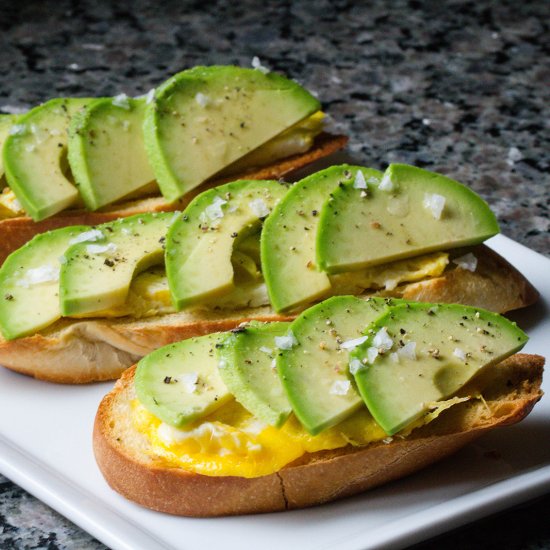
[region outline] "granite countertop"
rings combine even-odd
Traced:
[[[254,55],[272,69],[286,73],[317,93],[331,117],[332,128],[350,135],[349,152],[363,165],[381,168],[393,161],[402,161],[447,174],[467,184],[488,200],[498,217],[504,234],[541,253],[550,256],[550,181],[548,174],[550,161],[548,29],[549,9],[545,0],[519,3],[511,0],[496,3],[490,0],[425,2],[419,0],[358,2],[339,0],[256,2],[217,1],[210,4],[187,0],[162,2],[135,0],[127,10],[123,2],[58,0],[55,4],[29,1],[4,5],[0,17],[0,112],[18,112],[54,96],[107,96],[122,92],[132,95],[143,94],[172,74],[193,65],[234,63],[249,66]],[[0,475],[0,548],[101,549],[101,544]],[[550,548],[549,495],[535,502],[420,545],[417,549],[454,548]]]

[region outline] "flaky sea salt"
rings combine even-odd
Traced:
[[[269,207],[266,204],[263,199],[259,198],[250,201],[249,206],[253,213],[259,218],[263,218],[269,215],[270,211]]]
[[[401,357],[412,360],[417,360],[416,351],[416,342],[411,341],[406,344],[402,347],[398,349],[397,353],[399,357]]]
[[[393,347],[393,341],[387,332],[387,327],[382,327],[375,336],[373,340],[373,345],[379,352],[383,352],[388,351]]]
[[[201,214],[199,220],[203,223],[209,221],[213,221],[218,219],[223,218],[224,214],[222,207],[227,203],[227,201],[218,196],[215,196],[211,204],[207,206]]]
[[[270,69],[262,64],[258,56],[253,56],[251,64],[254,69],[258,70],[264,74],[268,74],[270,71]]]
[[[379,355],[379,351],[377,347],[369,347],[367,351],[367,360],[369,364],[373,364],[375,360],[378,356]]]
[[[466,353],[460,348],[455,348],[453,352],[453,355],[457,357],[463,361],[466,361]]]
[[[357,189],[367,189],[367,185],[363,172],[359,169],[356,173],[355,179],[354,180],[353,187]]]
[[[109,243],[104,245],[100,244],[91,244],[87,245],[86,250],[88,254],[101,254],[107,252],[114,252],[117,250],[117,246],[113,243]]]
[[[394,185],[389,174],[390,173],[385,172],[383,176],[381,182],[380,180],[379,189],[383,191],[391,191],[394,189]]]
[[[112,99],[112,105],[128,110],[130,109],[130,105],[129,98],[126,94],[122,93],[117,95]]]
[[[423,207],[431,212],[432,216],[436,219],[440,220],[445,205],[446,199],[442,195],[436,194],[425,193],[423,201]]]
[[[472,272],[476,271],[478,261],[475,255],[471,253],[468,253],[452,260],[457,266],[461,268]]]
[[[353,375],[355,375],[360,369],[364,367],[364,366],[359,359],[353,358],[349,363],[349,372]]]
[[[195,96],[195,100],[197,104],[198,104],[202,107],[206,107],[210,102],[210,101],[209,97],[204,94],[200,92],[198,92]]]
[[[347,395],[350,389],[351,385],[349,380],[335,380],[328,391],[332,395]]]
[[[83,242],[93,242],[98,240],[104,238],[104,234],[98,229],[94,229],[92,230],[83,232],[73,238],[67,244],[71,245]]]
[[[184,373],[178,376],[177,377],[178,382],[181,383],[185,391],[190,394],[195,393],[198,383],[198,372],[191,372],[189,373]]]
[[[292,331],[288,331],[287,335],[274,338],[275,342],[275,346],[279,349],[284,350],[288,350],[292,349],[292,347],[298,343]]]
[[[16,136],[23,135],[26,131],[26,125],[24,124],[15,124],[10,127],[9,131],[9,135]]]
[[[45,283],[54,282],[59,280],[59,273],[60,271],[59,266],[54,266],[49,264],[27,270],[23,277],[17,281],[16,285],[26,288],[36,285]]]
[[[358,346],[367,340],[368,336],[364,336],[353,339],[341,343],[340,346],[341,349],[346,349],[351,350]]]

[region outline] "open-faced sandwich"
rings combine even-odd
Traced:
[[[289,321],[307,307],[332,295],[381,296],[428,302],[462,303],[501,313],[528,305],[538,298],[535,290],[512,266],[481,243],[499,231],[495,217],[485,202],[468,188],[446,177],[407,165],[392,165],[384,172],[343,164],[322,170],[292,185],[272,180],[239,180],[207,190],[196,197],[182,212],[140,214],[96,226],[71,226],[41,234],[10,255],[0,270],[0,328],[4,337],[0,342],[0,364],[17,371],[56,382],[79,383],[115,378],[144,355],[161,346],[190,337],[233,328],[247,320]]]
[[[97,463],[111,487],[126,497],[146,507],[173,514],[193,516],[211,516],[279,511],[314,505],[348,496],[412,473],[452,453],[488,431],[522,420],[540,398],[543,357],[516,353],[528,339],[515,324],[498,315],[482,309],[457,305],[412,303],[391,299],[335,296],[305,311],[291,323],[247,323],[232,331],[196,337],[158,349],[127,370],[102,402],[96,417],[93,442]]]
[[[320,102],[296,82],[274,73],[231,66],[209,66],[186,70],[174,76],[144,97],[130,98],[122,94],[112,98],[59,98],[50,100],[20,116],[4,115],[0,118],[0,146],[3,152],[0,167],[0,263],[10,253],[38,233],[65,226],[79,224],[94,225],[137,213],[182,209],[200,189],[234,179],[277,179],[343,147],[348,138],[323,132],[323,117]]]

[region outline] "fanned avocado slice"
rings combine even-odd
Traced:
[[[216,345],[220,338],[220,334],[210,334],[205,336],[192,338],[157,349],[139,361],[134,380],[137,396],[142,405],[158,418],[173,427],[180,428],[211,413],[233,398],[225,386],[219,374]]]
[[[2,291],[0,298],[0,326],[4,338],[13,339],[35,333],[58,320],[61,316],[59,301],[59,285],[60,259],[65,251],[75,240],[84,239],[91,228],[87,226],[70,226],[38,235],[10,255],[0,269],[0,287]]]
[[[12,126],[3,148],[4,169],[8,183],[26,212],[36,221],[46,218],[76,203],[79,197],[77,189],[70,179],[66,157],[67,147],[67,131],[71,117],[80,109],[89,103],[90,99],[74,98],[66,99],[53,99],[31,110],[19,118],[16,125]]]
[[[271,211],[287,191],[287,186],[276,181],[249,180],[239,180],[204,192],[195,198],[173,224],[167,236],[166,249],[166,269],[174,304],[177,309],[221,295],[234,288],[234,268],[231,260],[235,241],[256,232],[259,224]]]
[[[146,99],[135,99],[118,96],[114,98],[103,98],[92,101],[72,118],[69,129],[68,152],[68,160],[83,201],[88,209],[93,210],[112,203],[138,191],[154,181],[154,174],[149,164],[145,149],[142,129],[146,103]]]
[[[355,388],[352,375],[348,369],[349,352],[364,339],[362,333],[371,322],[382,314],[389,304],[396,302],[379,298],[371,298],[364,300],[349,296],[337,296],[329,299],[306,310],[291,325],[288,339],[278,351],[277,369],[294,412],[307,431],[314,435],[342,421],[365,404]]]
[[[261,251],[263,271],[271,302],[276,311],[286,311],[326,296],[331,291],[331,283],[327,274],[320,270],[316,262],[315,247],[321,209],[324,203],[339,186],[347,184],[353,186],[357,180],[380,180],[382,173],[372,169],[346,165],[339,165],[322,170],[297,182],[275,209],[264,225],[261,238]],[[360,236],[354,235],[353,242],[357,241]]]
[[[456,305],[410,303],[393,306],[366,329],[367,340],[351,353],[350,366],[355,372],[355,379],[361,395],[374,418],[389,435],[393,435],[428,411],[431,403],[447,398],[458,390],[483,368],[501,361],[522,348],[528,337],[513,323],[501,316],[478,308]]]
[[[154,101],[147,108],[144,127],[145,142],[149,158],[162,193],[167,200],[173,201],[291,126],[320,109],[320,103],[311,94],[295,82],[273,73],[265,74],[258,70],[227,66],[196,67],[179,73],[157,88]]]
[[[239,402],[252,414],[257,418],[271,425],[279,427],[286,421],[292,410],[276,371],[275,362],[277,353],[276,338],[284,337],[287,333],[290,323],[281,322],[267,323],[251,322],[245,326],[230,332],[220,341],[218,352],[220,360],[219,364],[220,374],[225,384]]]
[[[331,273],[355,270],[429,252],[477,244],[498,233],[499,229],[495,216],[485,202],[469,188],[447,177],[415,167],[402,164],[391,164],[379,183],[367,181],[367,189],[358,189],[348,182],[341,186],[323,206],[317,234],[317,261],[321,269]]]
[[[93,312],[97,312],[123,304],[126,300],[132,279],[135,275],[153,265],[162,263],[164,258],[164,245],[167,232],[177,213],[158,213],[140,214],[97,226],[94,230],[96,238],[93,242],[76,243],[66,250],[60,275],[60,301],[62,314],[67,316]]]

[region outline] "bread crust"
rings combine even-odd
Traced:
[[[12,370],[46,381],[69,384],[79,384],[117,379],[124,370],[155,349],[165,345],[195,336],[229,330],[244,322],[254,319],[265,322],[291,320],[290,316],[277,315],[268,308],[253,308],[231,312],[207,312],[195,313],[183,312],[137,320],[118,319],[62,320],[48,330],[31,336],[9,341],[0,340],[0,364]]]
[[[153,197],[121,203],[93,212],[82,210],[67,210],[39,222],[35,222],[29,217],[17,217],[0,220],[0,266],[10,253],[19,248],[37,234],[51,230],[72,225],[96,225],[138,213],[182,210],[194,197],[205,190],[229,181],[240,179],[278,179],[302,168],[345,147],[348,140],[347,136],[322,133],[314,139],[313,147],[304,153],[291,156],[260,168],[252,168],[242,173],[224,177],[216,177],[188,193],[176,202],[168,203],[163,197]]]
[[[485,245],[462,250],[458,255],[465,251],[472,252],[478,260],[476,270],[473,272],[460,268],[445,272],[443,276],[408,285],[399,293],[399,297],[408,300],[467,304],[497,312],[502,313],[530,305],[538,301],[539,293],[533,286],[519,271],[500,255]]]
[[[114,379],[143,356],[161,346],[191,337],[231,329],[248,320],[271,321],[291,320],[298,314],[278,315],[267,306],[233,311],[207,310],[182,312],[137,320],[128,318],[79,320],[63,319],[35,335],[8,341],[0,338],[0,364],[15,371],[40,379],[58,383],[79,384]],[[478,267],[474,273],[460,268],[447,270],[442,276],[415,283],[401,285],[385,296],[400,297],[415,301],[458,303],[480,307],[501,313],[532,304],[538,297],[538,293],[526,279],[505,260],[482,244],[472,249],[478,259]]]
[[[100,404],[95,420],[93,436],[94,453],[99,467],[109,485],[124,496],[146,507],[171,514],[199,517],[262,513],[307,507],[353,495],[413,473],[451,454],[490,430],[518,422],[527,416],[542,395],[541,386],[544,358],[534,355],[518,354],[493,367],[492,376],[485,381],[484,402],[476,400],[453,406],[429,424],[413,431],[407,438],[393,437],[390,442],[378,442],[362,447],[349,447],[305,455],[274,474],[250,479],[235,477],[211,477],[193,473],[168,465],[148,453],[146,438],[134,429],[124,413],[129,410],[129,402],[135,395],[133,388],[134,367],[128,369]]]

